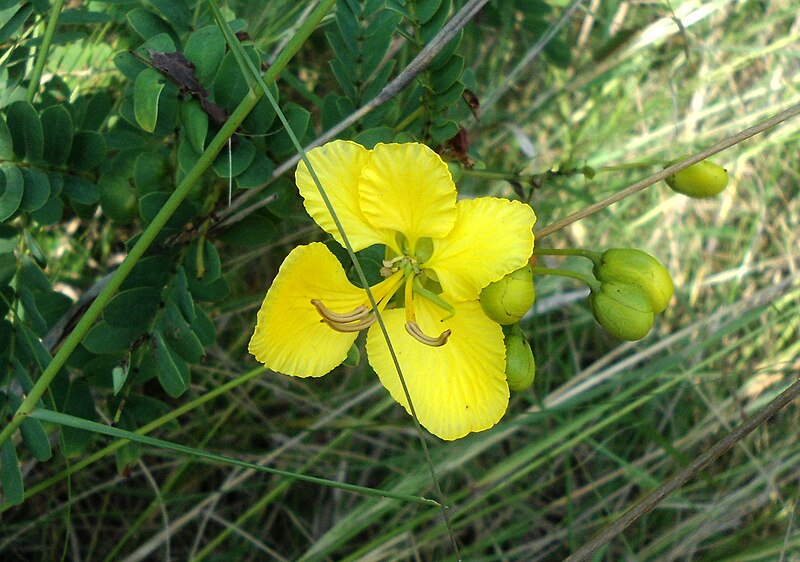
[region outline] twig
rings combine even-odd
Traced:
[[[700,161],[704,160],[714,155],[785,121],[800,113],[800,104],[797,104],[764,121],[737,134],[727,138],[709,147],[679,163],[675,164],[608,197],[543,228],[536,233],[537,238],[541,239],[567,226],[601,210]]]
[[[729,450],[737,443],[800,395],[800,380],[797,380],[767,405],[763,410],[752,416],[682,470],[644,498],[598,535],[565,559],[565,562],[576,562],[588,560],[594,552],[620,534],[641,517],[654,509],[658,504],[700,472],[713,461]]]

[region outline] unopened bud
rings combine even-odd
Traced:
[[[650,300],[653,312],[657,314],[664,310],[672,297],[674,290],[674,285],[668,271],[656,258],[642,251],[634,249],[620,249],[616,248],[605,251],[593,270],[595,277],[602,282],[616,282],[636,285],[646,293]]]
[[[709,161],[704,160],[690,166],[665,179],[666,183],[675,191],[693,198],[706,198],[715,196],[724,190],[728,182],[728,174],[725,169]]]
[[[635,285],[615,282],[602,283],[601,288],[591,292],[589,299],[589,305],[596,319],[607,332],[617,338],[630,341],[641,339],[648,333],[654,322],[654,315],[649,297],[642,289]]]
[[[510,390],[515,391],[520,391],[525,390],[531,386],[535,377],[535,362],[530,345],[526,339],[520,334],[512,333],[505,338],[506,352],[506,372],[507,382]]]
[[[500,324],[507,325],[518,322],[533,305],[535,298],[535,291],[531,266],[527,265],[507,275],[498,281],[490,284],[481,291],[480,302],[484,311],[489,318]]]

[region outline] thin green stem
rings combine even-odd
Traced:
[[[145,230],[133,248],[70,334],[64,341],[61,347],[7,425],[0,433],[0,445],[4,444],[32,411],[54,378],[99,316],[119,287],[205,171],[213,162],[217,155],[262,96],[254,91],[250,91],[210,143],[208,147]],[[292,57],[301,47],[333,4],[335,0],[327,0],[318,6],[288,43],[273,65],[267,70],[263,78],[262,83],[273,83]]]
[[[600,288],[600,283],[592,277],[574,271],[556,268],[532,267],[531,269],[534,275],[544,276],[547,275],[552,275],[570,278],[578,280],[589,286],[591,290],[596,290]]]
[[[37,50],[36,59],[26,94],[27,101],[32,102],[39,88],[41,78],[57,25],[64,2],[64,0],[55,0],[49,16],[40,47]]]
[[[630,170],[637,170],[649,168],[656,166],[668,167],[669,162],[665,160],[655,159],[646,159],[641,161],[630,162],[613,165],[607,165],[596,169],[597,172],[606,172]]]
[[[601,254],[598,252],[583,249],[575,248],[559,249],[534,247],[533,255],[540,256],[538,255],[559,256],[580,256],[591,260],[592,262],[596,263],[601,259]]]

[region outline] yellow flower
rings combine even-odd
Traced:
[[[355,252],[376,244],[386,247],[382,281],[370,287],[389,334],[420,423],[433,434],[448,440],[493,427],[504,414],[510,394],[505,376],[505,352],[502,328],[485,315],[477,299],[482,288],[523,266],[533,251],[535,214],[530,207],[519,202],[487,197],[456,201],[456,189],[447,166],[431,149],[418,143],[378,144],[372,151],[350,141],[334,141],[308,152],[308,158],[327,194]],[[360,331],[368,328],[366,347],[369,362],[394,399],[410,411],[399,377],[365,290],[351,284],[337,258],[321,242],[296,247],[285,260],[263,302],[248,351],[273,371],[300,377],[319,377],[341,364]],[[295,179],[309,215],[340,244],[343,240],[305,165],[299,164]]]

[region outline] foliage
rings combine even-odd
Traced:
[[[370,147],[379,142],[418,140],[436,149],[449,163],[463,193],[529,199],[544,225],[583,207],[681,153],[701,148],[797,101],[786,57],[797,49],[791,1],[760,5],[725,1],[697,11],[691,1],[631,7],[626,2],[604,2],[549,36],[568,3],[539,0],[490,1],[473,21],[446,43],[408,86],[352,123],[346,119],[390,85],[465,3],[460,0],[339,0],[320,22],[298,2],[227,3],[221,11],[209,0],[93,0],[77,3],[0,0],[0,412],[10,421],[96,302],[98,315],[32,406],[56,418],[26,417],[0,450],[1,512],[9,532],[0,545],[12,557],[56,558],[68,542],[88,559],[118,559],[166,526],[170,539],[148,542],[146,556],[163,543],[181,558],[274,559],[442,559],[453,554],[441,510],[419,499],[434,497],[431,477],[408,418],[391,410],[365,362],[354,356],[335,375],[312,383],[264,373],[245,354],[259,300],[294,242],[320,236],[305,215],[292,176],[297,149],[279,113],[304,147],[344,121],[337,135]],[[796,123],[723,157],[737,191],[697,204],[660,188],[629,198],[565,231],[554,245],[602,248],[627,242],[661,256],[676,281],[676,303],[642,343],[619,346],[594,323],[581,293],[561,277],[537,278],[535,315],[520,324],[531,338],[538,371],[533,387],[514,396],[508,419],[492,430],[449,445],[429,439],[430,461],[451,505],[452,531],[466,559],[562,558],[622,512],[641,490],[653,489],[732,425],[780,391],[797,367],[797,224]],[[786,412],[759,436],[710,468],[663,509],[644,517],[638,530],[609,545],[605,557],[762,559],[798,549],[792,508],[797,489],[796,413]],[[251,65],[277,79],[266,83],[277,110],[249,70]],[[508,81],[517,63],[540,47],[521,80]],[[136,439],[156,430],[180,450]],[[264,463],[285,470],[261,481],[253,477]],[[200,462],[178,454],[206,449],[219,453]],[[114,426],[111,442],[88,421]],[[177,520],[201,516],[197,529],[185,530]],[[352,260],[340,251],[337,256],[352,274]],[[294,37],[299,50],[279,57]],[[360,260],[382,260],[367,248]]]

